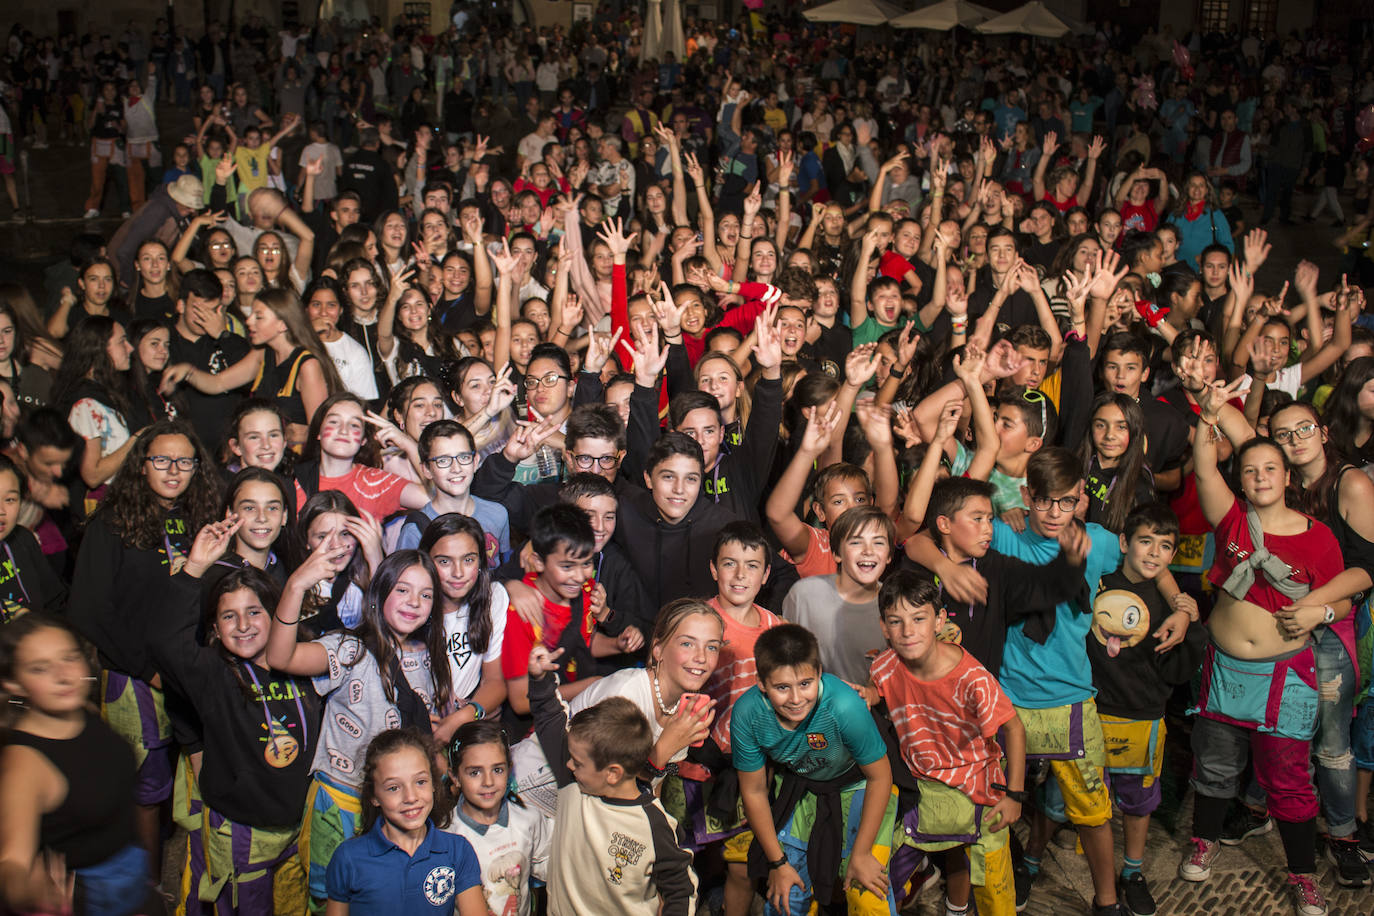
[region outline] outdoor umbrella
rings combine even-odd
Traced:
[[[661,0],[648,0],[644,28],[644,33],[641,46],[641,60],[645,61],[658,59],[661,53],[663,26],[661,8]]]
[[[942,0],[897,17],[889,23],[892,27],[902,29],[919,29],[947,31],[960,26],[970,28],[997,16],[997,11],[963,0]]]
[[[1038,0],[1034,0],[1023,6],[991,19],[975,27],[976,31],[987,34],[1019,34],[1049,38],[1059,38],[1073,31],[1081,30],[1081,26],[1053,12]]]
[[[834,1],[803,11],[803,15],[807,20],[815,22],[841,22],[870,26],[884,24],[906,12],[903,8],[885,0],[832,0]]]

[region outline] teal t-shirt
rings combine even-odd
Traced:
[[[1043,646],[1025,636],[1021,623],[1009,628],[999,678],[1002,687],[1015,706],[1038,709],[1058,707],[1080,702],[1095,695],[1085,641],[1092,624],[1091,613],[1079,613],[1075,607],[1061,601],[1056,607],[1054,628]],[[1060,551],[1058,541],[1037,535],[1028,525],[1019,535],[999,519],[995,520],[991,550],[1037,565],[1049,563]],[[1090,589],[1090,602],[1095,595],[1100,578],[1118,568],[1121,555],[1118,536],[1097,524],[1089,522],[1087,529],[1092,545],[1087,557],[1084,574]]]
[[[735,767],[742,772],[755,772],[762,769],[770,760],[782,764],[800,775],[820,781],[838,778],[855,764],[866,766],[886,755],[885,744],[863,699],[839,678],[824,672],[821,677],[820,695],[810,715],[793,730],[784,729],[766,697],[758,689],[750,689],[736,701],[731,714],[731,750]]]
[[[1014,508],[1026,508],[1021,489],[1025,485],[1026,477],[1011,477],[994,467],[990,473],[988,481],[993,490],[992,502],[994,514],[999,516]],[[951,476],[959,477],[966,475],[975,453],[960,442],[955,442],[956,454],[951,466]]]

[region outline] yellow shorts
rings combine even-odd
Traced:
[[[1075,825],[1093,827],[1110,822],[1112,811],[1111,796],[1104,779],[1106,752],[1102,725],[1094,700],[1088,699],[1078,704],[1044,709],[1015,708],[1027,732],[1027,757],[1048,759],[1051,771],[1063,796],[1065,816]]]
[[[754,839],[754,834],[750,829],[724,840],[722,850],[725,863],[747,863],[749,849]]]

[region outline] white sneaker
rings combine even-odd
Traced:
[[[100,217],[100,211],[93,208],[86,211],[83,217],[85,219],[95,219]]]

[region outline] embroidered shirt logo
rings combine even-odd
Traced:
[[[823,733],[807,733],[806,737],[809,748],[819,750],[828,747],[828,742]]]
[[[453,898],[456,888],[456,877],[454,869],[449,866],[438,866],[430,871],[423,882],[423,892],[426,899],[432,906],[441,906],[447,903]]]

